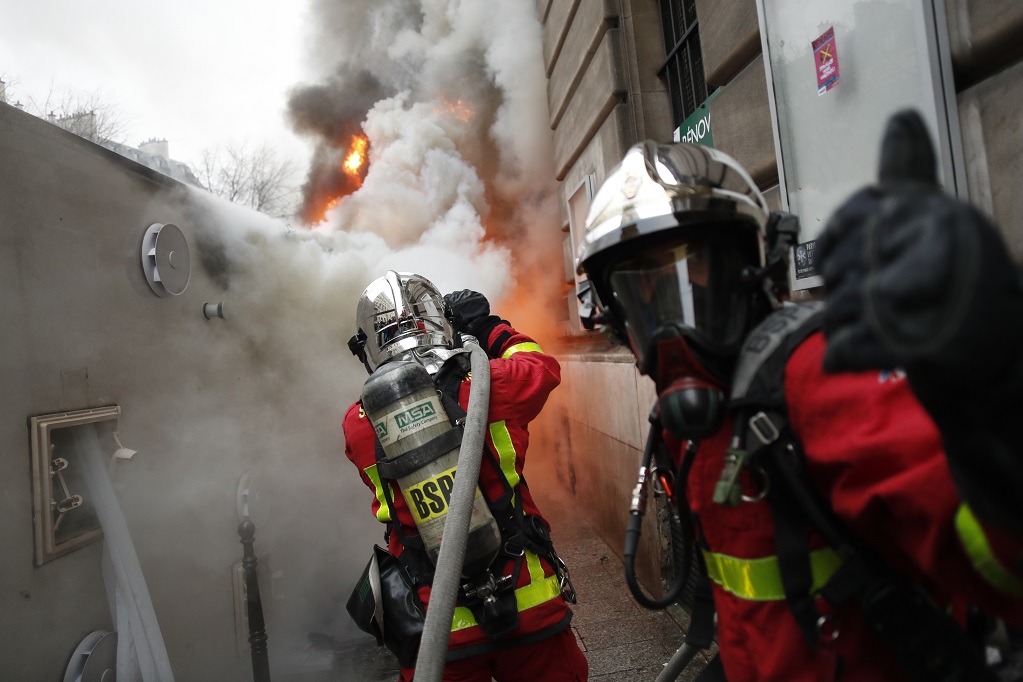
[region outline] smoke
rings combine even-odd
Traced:
[[[272,603],[296,641],[316,632],[355,634],[334,591],[352,587],[379,536],[362,534],[344,518],[369,519],[370,496],[342,455],[341,414],[358,396],[366,373],[345,345],[355,330],[355,304],[366,285],[390,269],[415,272],[431,279],[443,292],[469,288],[485,293],[497,313],[542,342],[553,333],[561,296],[562,253],[538,20],[533,4],[514,0],[372,0],[337,2],[316,0],[313,52],[320,61],[318,82],[295,87],[288,106],[292,126],[316,144],[306,183],[303,215],[323,217],[313,225],[290,226],[204,195],[189,198],[198,230],[198,261],[211,286],[222,291],[227,321],[213,331],[229,337],[227,358],[207,357],[210,367],[258,367],[261,382],[277,404],[308,405],[310,429],[331,428],[332,450],[327,453],[288,453],[287,437],[268,438],[265,477],[278,491],[270,497],[295,500],[293,486],[323,491],[333,504],[310,507],[311,498],[287,504],[261,536],[299,597],[284,605]],[[369,139],[369,166],[356,182],[338,169],[353,135],[361,133]],[[338,484],[329,478],[339,471],[348,478]]]
[[[312,138],[315,156],[305,183],[301,215],[324,232],[377,234],[391,250],[414,257],[414,264],[432,263],[423,256],[440,258],[436,272],[442,288],[478,287],[492,297],[510,296],[518,280],[561,267],[559,217],[555,193],[540,28],[533,5],[512,0],[368,0],[340,4],[323,0],[313,7],[318,32],[312,50],[323,63],[321,82],[295,88],[288,105],[289,116],[295,130]],[[368,173],[356,184],[339,169],[353,134],[365,133],[370,147]]]

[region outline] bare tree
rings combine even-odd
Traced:
[[[264,144],[250,152],[245,144],[205,150],[199,164],[191,167],[203,188],[218,196],[276,217],[288,217],[294,214],[297,201],[296,187],[293,183],[294,165],[290,160],[279,158],[274,150]]]
[[[98,91],[88,93],[60,92],[51,89],[41,104],[29,97],[29,109],[35,114],[71,132],[94,142],[105,140],[123,144],[129,123],[120,107],[102,93]]]

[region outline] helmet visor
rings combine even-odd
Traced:
[[[626,334],[641,365],[652,341],[666,332],[679,333],[712,352],[725,353],[735,350],[742,339],[747,324],[746,289],[742,283],[743,268],[750,264],[749,254],[732,240],[698,236],[668,243],[662,241],[652,244],[611,266],[608,279],[619,317],[624,320]]]

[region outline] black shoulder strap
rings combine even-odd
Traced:
[[[789,356],[810,335],[821,328],[823,305],[817,301],[783,307],[768,317],[750,333],[742,347],[733,377],[730,408],[739,410],[748,404],[764,407],[784,406],[784,372]]]

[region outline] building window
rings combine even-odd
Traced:
[[[667,83],[672,105],[674,125],[678,126],[684,121],[706,100],[708,93],[704,72],[695,0],[659,0],[666,57],[658,73]]]
[[[569,225],[569,233],[563,243],[565,252],[565,282],[572,285],[565,298],[568,309],[569,334],[578,335],[586,332],[579,319],[577,292],[581,283],[585,281],[587,277],[576,274],[574,262],[585,228],[585,221],[596,186],[595,175],[591,173],[586,175],[566,201],[566,206]]]

